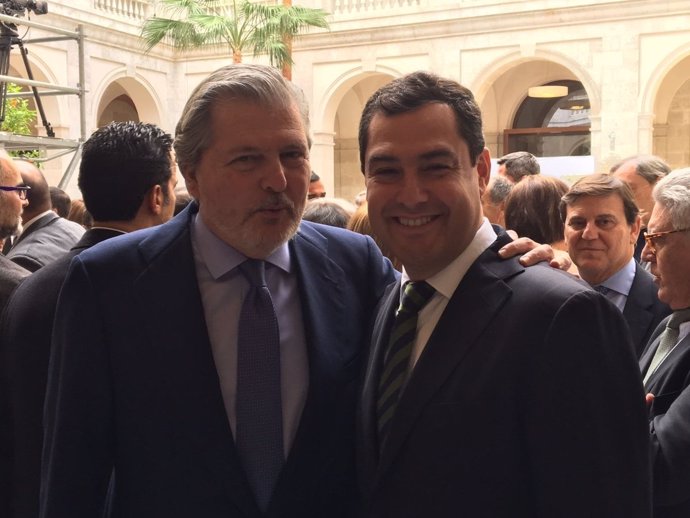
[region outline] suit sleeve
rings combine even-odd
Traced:
[[[571,517],[630,518],[650,516],[651,505],[648,445],[648,427],[640,374],[630,344],[630,336],[620,312],[604,297],[592,291],[583,291],[572,296],[557,310],[543,344],[535,349],[528,368],[524,401],[527,426],[526,430],[533,473],[533,489],[539,517]]]
[[[107,349],[107,340],[100,315],[104,312],[97,297],[96,292],[80,259],[76,258],[73,262],[59,298],[53,335],[49,374],[44,413],[45,432],[42,473],[41,518],[81,518],[102,516],[106,491],[113,464],[114,450],[114,413],[111,377]]]
[[[674,505],[687,501],[690,481],[690,379],[685,379],[684,388],[680,393],[657,394],[652,409],[657,414],[650,423],[650,434],[652,457],[652,464],[654,483],[654,500],[656,505]]]

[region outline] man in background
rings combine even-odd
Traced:
[[[635,247],[634,256],[637,261],[641,261],[641,252],[645,245],[643,234],[647,229],[648,224],[654,204],[652,193],[654,185],[662,178],[670,172],[670,167],[662,158],[652,155],[636,155],[627,158],[611,167],[610,173],[627,184],[631,190],[636,204],[640,211],[641,223],[641,232]],[[644,269],[649,269],[649,265],[643,262]]]
[[[493,224],[495,224],[505,228],[505,206],[506,200],[514,184],[508,180],[504,176],[494,175],[490,179],[486,189],[481,198],[482,203],[483,213],[489,220]]]
[[[0,470],[7,472],[9,484],[0,488],[0,493],[8,495],[1,503],[0,516],[7,518],[37,518],[39,506],[40,466],[43,435],[43,409],[50,352],[50,341],[58,295],[72,258],[87,249],[103,241],[132,231],[157,225],[171,218],[175,201],[176,168],[172,152],[172,137],[155,125],[131,122],[114,122],[93,133],[83,146],[78,182],[87,208],[94,218],[94,224],[71,250],[55,261],[35,272],[21,288],[14,293],[6,309],[0,332],[0,405],[2,416],[9,424],[8,433],[1,438],[5,454],[0,460]]]
[[[320,178],[320,176],[313,171],[311,171],[309,186],[308,194],[307,196],[309,200],[326,197],[326,193],[325,188]]]
[[[497,163],[499,167],[497,174],[504,177],[513,183],[518,183],[524,176],[540,174],[540,166],[535,156],[528,152],[524,151],[519,151],[507,154],[498,159]]]
[[[579,276],[614,303],[623,314],[631,333],[636,356],[640,357],[652,333],[660,322],[670,313],[669,307],[658,299],[653,277],[639,265],[633,257],[633,253],[640,229],[640,217],[631,191],[625,183],[614,176],[603,174],[597,174],[584,177],[577,181],[563,197],[560,208],[561,216],[565,224],[564,234],[569,255],[577,267]]]
[[[0,243],[21,232],[21,218],[23,209],[27,203],[27,194],[28,189],[23,183],[20,173],[12,159],[4,150],[0,150]],[[24,277],[28,276],[30,272],[14,263],[0,254],[0,315],[11,293]]]
[[[66,218],[68,217],[71,205],[71,200],[69,196],[66,192],[59,188],[55,186],[50,186],[50,195],[52,207],[55,212],[62,218]]]
[[[49,187],[44,175],[33,163],[22,160],[14,160],[21,173],[24,184],[31,188],[27,196],[28,204],[23,213],[23,230],[13,242],[6,256],[14,262],[33,272],[62,256],[80,239],[84,232],[84,227],[59,216],[52,210],[52,206]]]

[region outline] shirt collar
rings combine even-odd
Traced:
[[[629,262],[622,268],[603,282],[600,285],[623,295],[628,296],[634,280],[636,272],[636,262],[634,258],[631,258]]]
[[[498,237],[487,218],[483,218],[483,221],[472,240],[465,250],[443,269],[431,277],[426,280],[436,291],[448,299],[450,299],[460,282],[471,266],[476,260]],[[401,279],[401,297],[404,286],[410,280],[409,276],[403,267]]]
[[[48,214],[54,211],[50,210],[47,210],[43,212],[30,219],[30,220],[23,224],[23,232],[24,232],[32,225],[38,220]]]
[[[193,246],[201,256],[212,277],[216,280],[234,269],[246,260],[246,256],[216,236],[196,213],[191,224]],[[283,243],[264,260],[288,273],[292,270],[288,243]]]

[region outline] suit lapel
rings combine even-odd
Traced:
[[[640,358],[639,363],[641,373],[644,378],[653,358],[659,343],[661,334],[662,334],[670,317],[670,315],[660,322],[653,334],[650,337],[649,342]]]
[[[378,395],[378,387],[383,359],[388,343],[396,309],[399,304],[401,281],[399,280],[387,288],[377,308],[371,339],[371,347],[363,384],[360,408],[358,415],[359,422],[358,431],[360,435],[358,441],[358,461],[360,477],[367,479],[360,482],[363,488],[371,487],[371,480],[376,472],[379,461],[378,430],[376,403]]]
[[[623,313],[630,330],[634,345],[636,348],[636,354],[640,354],[639,345],[646,333],[654,316],[650,309],[653,305],[654,300],[656,296],[654,286],[644,282],[644,276],[646,272],[641,268],[639,264],[636,264],[636,273],[627,298]]]
[[[391,424],[391,429],[380,459],[379,477],[388,469],[427,405],[436,393],[463,361],[471,350],[478,345],[481,334],[493,320],[512,292],[504,280],[525,270],[516,260],[500,260],[495,251],[506,242],[500,238],[477,259],[463,278],[444,311],[413,371],[399,402]]]
[[[144,239],[138,247],[144,259],[144,269],[134,286],[141,310],[150,314],[148,332],[154,344],[160,344],[161,368],[179,378],[171,381],[180,385],[179,422],[191,422],[186,438],[214,479],[224,482],[228,498],[248,516],[257,514],[256,505],[240,463],[225,410],[209,339],[198,285],[189,229],[191,214],[197,209],[193,206],[169,222],[158,228],[153,237]],[[203,434],[194,433],[200,428],[205,429]]]
[[[305,494],[312,489],[305,481],[322,467],[315,464],[319,457],[311,454],[315,442],[326,435],[339,409],[333,403],[336,391],[342,383],[339,378],[343,371],[343,365],[353,359],[352,355],[356,352],[348,348],[343,337],[348,336],[345,327],[349,325],[345,318],[344,297],[345,275],[341,268],[326,255],[327,239],[314,230],[303,225],[289,244],[292,259],[296,270],[309,364],[309,384],[307,396],[295,439],[278,482],[271,508],[276,509],[289,500],[297,502],[309,497]]]

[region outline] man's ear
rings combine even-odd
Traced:
[[[488,149],[484,148],[482,152],[477,158],[477,163],[476,167],[478,175],[478,180],[480,195],[484,193],[488,184],[491,172],[491,168],[490,153]]]
[[[148,190],[146,197],[146,202],[150,212],[157,215],[161,213],[164,205],[164,195],[163,188],[159,185],[155,185]]]
[[[637,243],[637,239],[638,239],[641,228],[641,217],[637,214],[635,221],[631,227],[631,244],[634,245]]]

